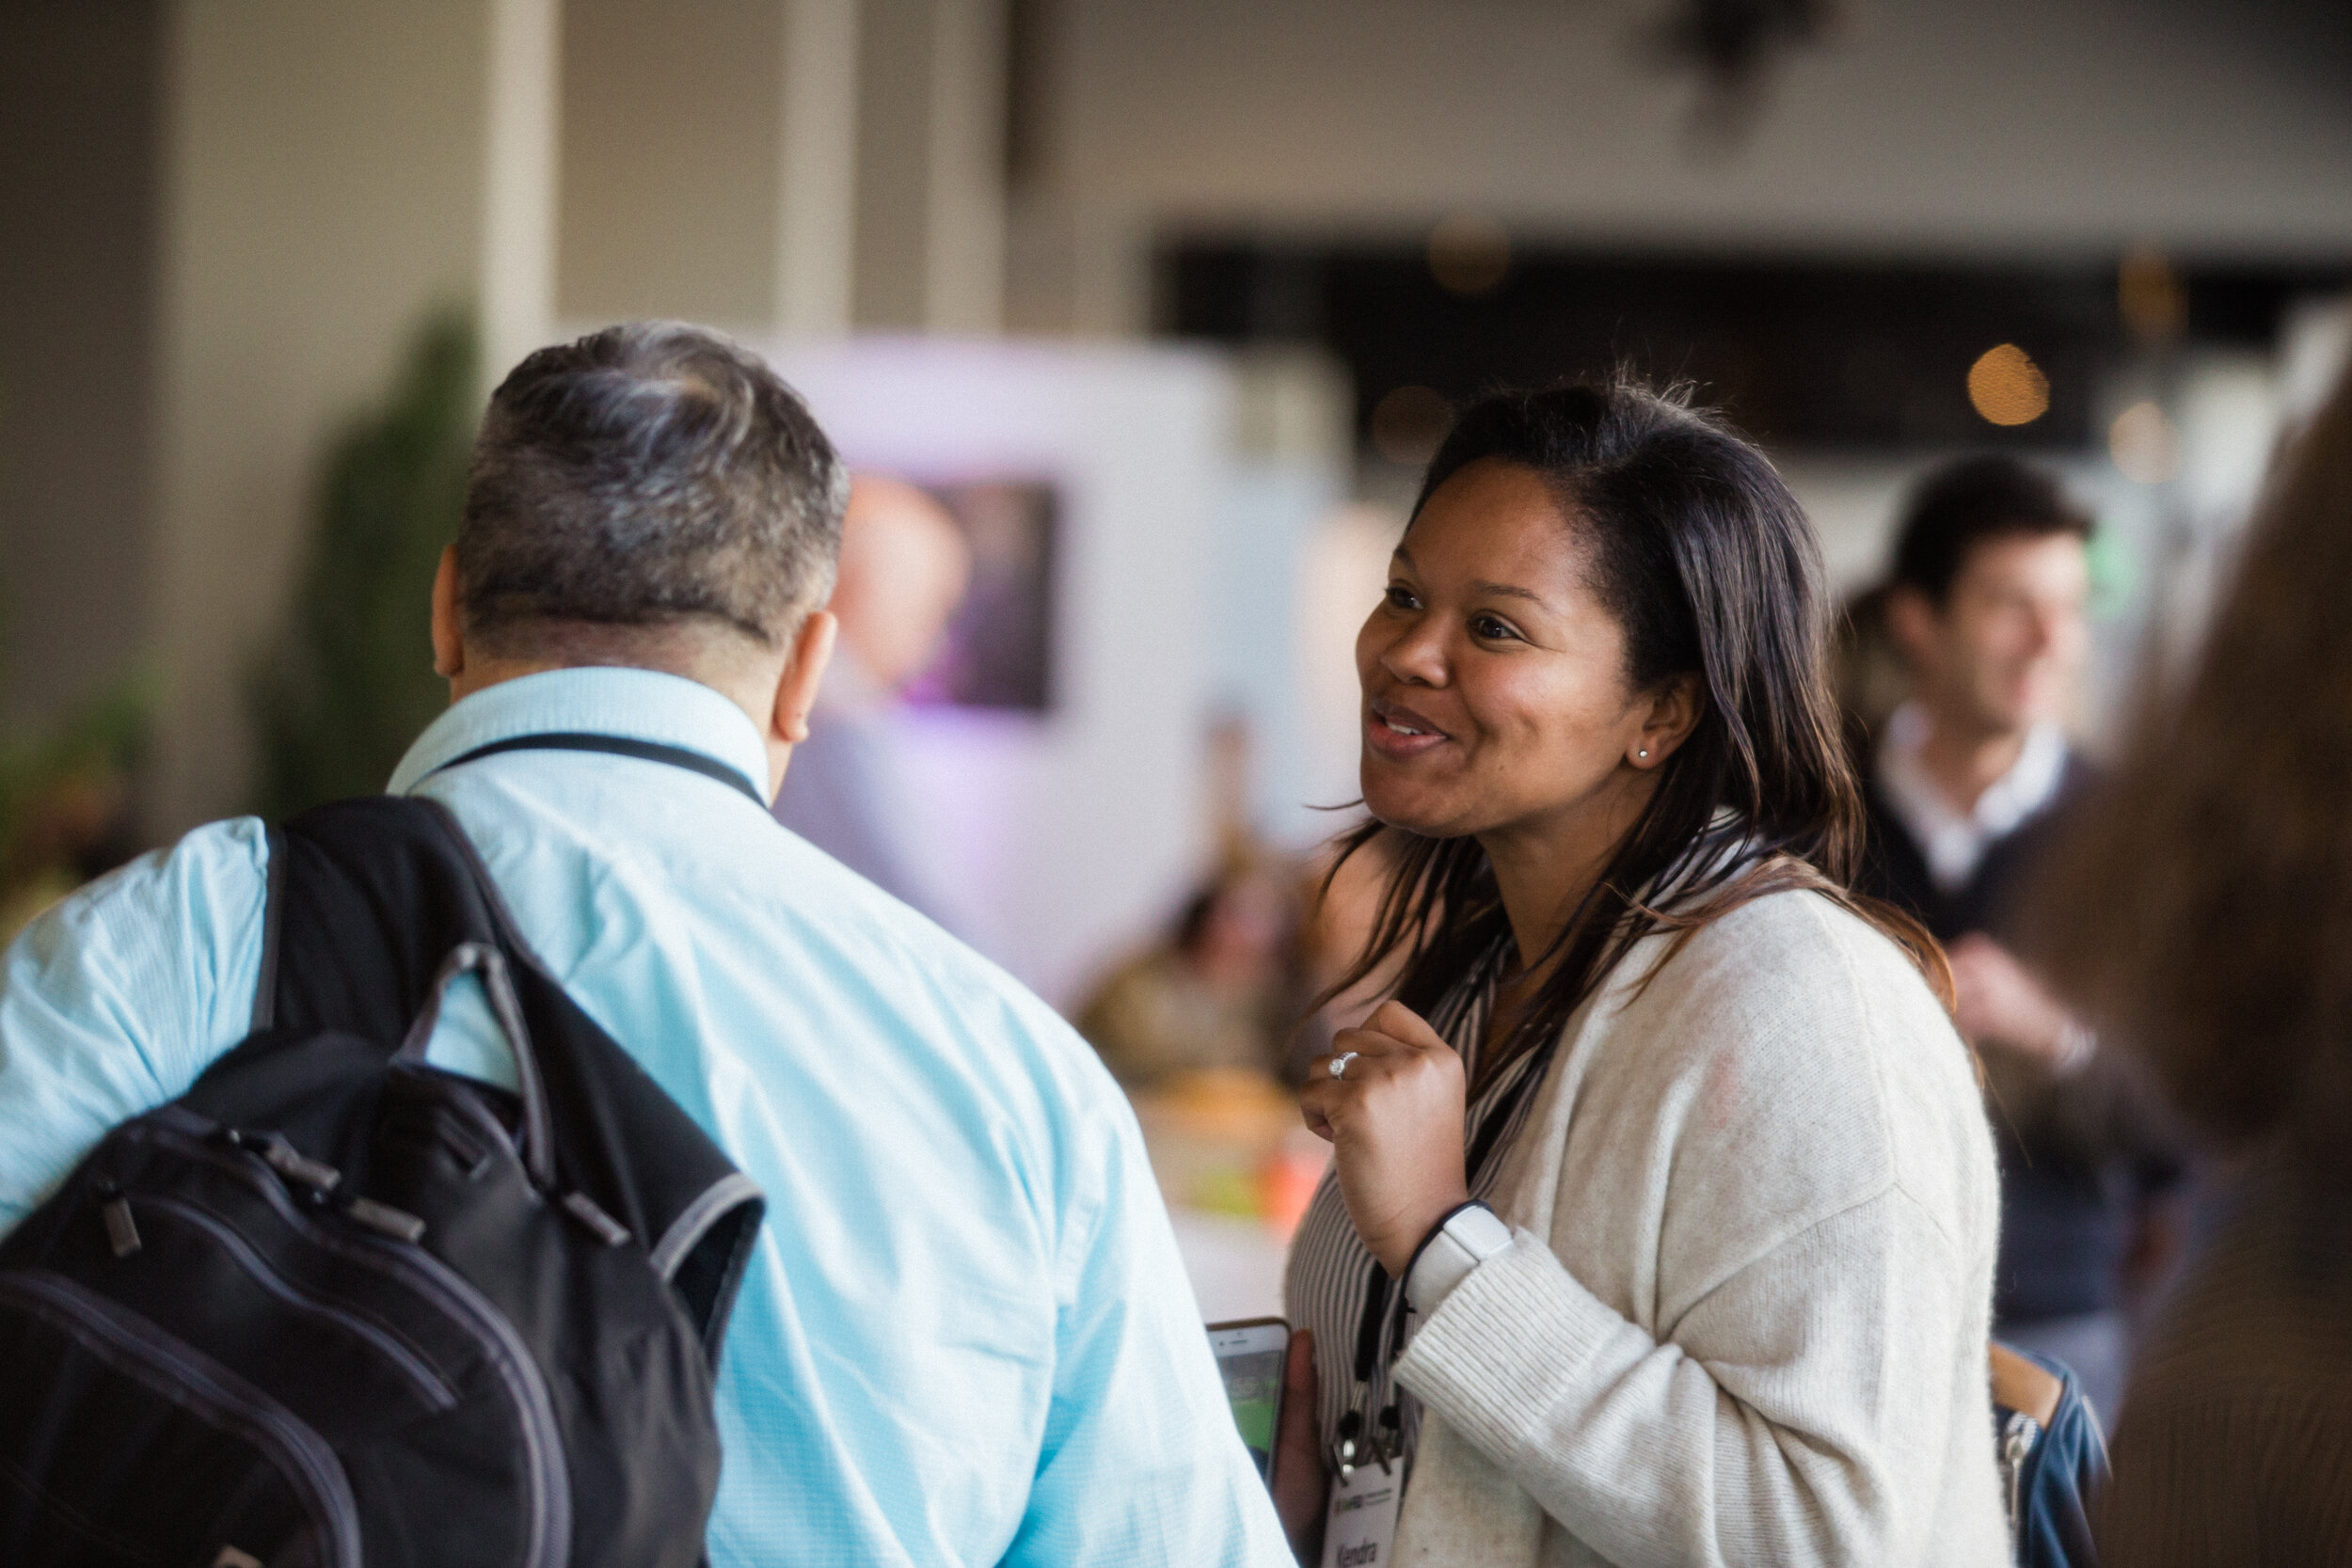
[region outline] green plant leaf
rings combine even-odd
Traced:
[[[315,520],[284,629],[248,684],[260,749],[259,810],[274,819],[331,799],[379,791],[415,736],[447,705],[447,686],[432,673],[428,622],[431,585],[441,551],[454,538],[462,509],[476,414],[477,341],[468,312],[445,309],[422,325],[385,405],[348,429],[333,443],[318,486]]]

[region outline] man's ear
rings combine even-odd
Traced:
[[[430,629],[434,673],[440,677],[453,680],[465,672],[465,657],[459,606],[461,596],[454,544],[442,551],[431,594]]]
[[[1648,710],[1626,759],[1630,766],[1643,769],[1659,768],[1692,733],[1704,712],[1707,700],[1699,673],[1688,672],[1668,678],[1650,693]]]
[[[1915,672],[1924,668],[1931,658],[1940,629],[1941,614],[1922,591],[1907,584],[1897,584],[1888,590],[1883,604],[1884,626],[1898,656]]]
[[[809,612],[793,637],[778,683],[771,719],[771,740],[790,747],[807,739],[808,721],[835,645],[839,621],[830,610],[818,610]]]

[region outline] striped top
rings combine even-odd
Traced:
[[[1360,1410],[1364,1432],[1376,1433],[1378,1417],[1392,1397],[1398,1401],[1403,1446],[1408,1465],[1418,1433],[1419,1403],[1400,1390],[1392,1395],[1388,1370],[1409,1340],[1417,1321],[1406,1312],[1400,1329],[1395,1302],[1402,1294],[1401,1283],[1390,1290],[1369,1387],[1355,1380],[1359,1341],[1376,1263],[1355,1231],[1339,1190],[1335,1169],[1327,1170],[1296,1232],[1286,1270],[1283,1299],[1291,1326],[1312,1330],[1318,1384],[1317,1433],[1327,1456],[1347,1412]],[[1551,1053],[1531,1050],[1482,1090],[1467,1110],[1465,1149],[1478,1149],[1493,1118],[1502,1118],[1481,1168],[1470,1174],[1469,1189],[1473,1198],[1489,1198],[1533,1095],[1527,1091]],[[1473,1082],[1510,942],[1506,936],[1432,1010],[1429,1023],[1461,1053],[1469,1079]]]

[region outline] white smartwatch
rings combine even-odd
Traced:
[[[1510,1245],[1513,1238],[1509,1227],[1483,1202],[1471,1201],[1455,1208],[1431,1231],[1409,1264],[1405,1282],[1406,1294],[1413,1310],[1425,1318],[1481,1263]]]

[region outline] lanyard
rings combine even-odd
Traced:
[[[433,769],[436,773],[498,753],[528,750],[564,751],[607,753],[666,764],[702,774],[742,793],[764,810],[769,808],[741,770],[699,752],[681,747],[591,733],[555,732],[518,736],[480,746]]]
[[[1401,1281],[1393,1280],[1376,1259],[1370,1273],[1357,1337],[1353,1370],[1359,1392],[1357,1405],[1342,1418],[1332,1447],[1331,1465],[1343,1479],[1360,1465],[1377,1463],[1386,1473],[1402,1455],[1402,1394],[1391,1379],[1383,1407],[1369,1431],[1367,1423],[1373,1371],[1380,1365],[1383,1343],[1387,1345],[1390,1367],[1400,1353],[1409,1304]],[[1474,1189],[1478,1175],[1484,1173],[1533,1088],[1550,1052],[1547,1047],[1513,1068],[1517,1077],[1477,1126],[1465,1164]]]

